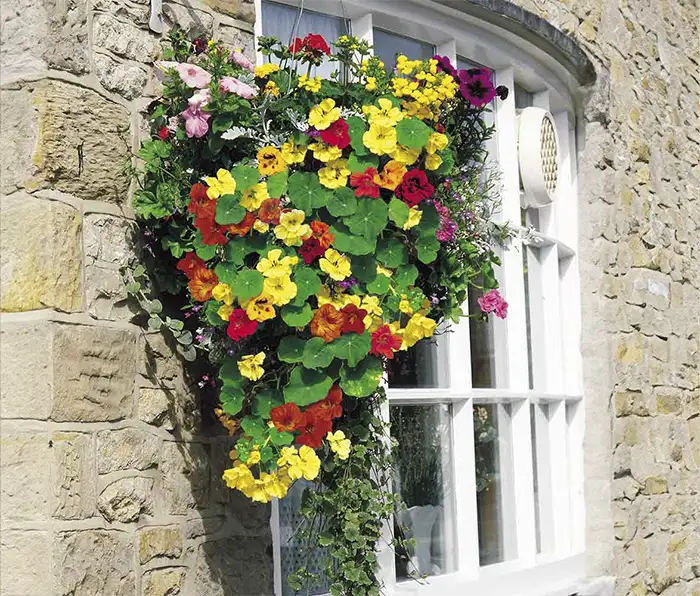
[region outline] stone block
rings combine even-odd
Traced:
[[[52,381],[51,358],[52,328],[44,322],[30,324],[3,324],[0,331],[0,419],[18,418],[46,420],[50,414],[52,406]]]
[[[184,580],[186,570],[183,568],[166,568],[162,569],[154,569],[143,574],[141,596],[173,596],[181,594],[181,586]]]
[[[84,433],[68,432],[55,432],[52,436],[53,443],[51,476],[53,496],[54,497],[52,509],[53,516],[60,519],[83,519],[91,517],[95,514],[95,501],[96,497],[94,443],[92,436]]]
[[[85,278],[85,294],[87,311],[92,318],[104,320],[131,320],[138,312],[138,306],[129,299],[124,280],[118,269],[101,267],[93,265],[86,267]]]
[[[135,332],[102,327],[59,325],[56,329],[53,345],[54,363],[54,398],[52,418],[57,421],[68,421],[89,422],[118,420],[129,416],[132,411],[133,391],[138,345]]]
[[[138,414],[139,419],[151,425],[164,428],[166,430],[173,430],[174,427],[172,417],[170,414],[170,399],[167,391],[162,389],[148,388],[141,388],[139,391]]]
[[[119,266],[127,265],[136,255],[136,224],[128,219],[97,213],[91,213],[84,216],[84,224],[83,245],[87,264],[92,264],[93,261],[99,261]]]
[[[124,172],[131,159],[130,117],[127,110],[87,88],[59,81],[49,81],[38,84],[34,94],[39,113],[38,141],[32,159],[37,172],[32,185],[50,184],[55,189],[86,199],[117,203],[125,201],[131,178]]]
[[[80,238],[81,218],[79,212],[71,206],[59,202],[39,199],[20,191],[4,198],[0,210],[0,264],[2,275],[0,283],[0,310],[7,312],[16,312],[51,308],[68,312],[80,310],[82,304],[81,287],[81,259]]]
[[[234,27],[227,26],[222,24],[218,27],[217,37],[220,42],[232,48],[240,49],[242,53],[255,62],[255,48],[254,35],[247,31]]]
[[[162,9],[163,18],[168,28],[176,27],[184,31],[187,36],[191,39],[202,36],[207,38],[211,38],[213,34],[213,17],[208,13],[195,9],[190,6],[185,6],[170,2],[164,2]]]
[[[120,95],[129,100],[137,98],[142,94],[148,80],[148,73],[141,67],[133,63],[122,63],[117,61],[105,54],[96,53],[94,57],[95,73],[100,82],[104,88]]]
[[[93,0],[92,5],[95,11],[106,13],[123,21],[127,21],[139,26],[140,28],[147,29],[150,17],[150,10],[149,3],[137,0],[135,3],[128,3],[121,0]]]
[[[256,19],[255,11],[254,0],[203,0],[204,4],[216,11],[248,23],[254,24]]]
[[[186,514],[190,509],[207,507],[209,500],[209,464],[208,449],[200,443],[191,443],[166,441],[163,445],[160,467],[160,477],[162,493],[161,499],[165,510],[168,514],[179,515]]]
[[[136,596],[136,582],[133,568],[134,548],[131,535],[125,532],[106,530],[80,530],[82,531],[58,532],[54,538],[53,568],[55,576],[53,594],[64,596]]]
[[[124,523],[137,521],[141,515],[153,515],[153,479],[144,477],[126,477],[118,480],[108,485],[100,494],[97,504],[98,510],[108,522],[116,521]]]
[[[143,470],[157,466],[160,448],[160,441],[157,437],[141,430],[133,428],[124,428],[126,429],[100,431],[97,435],[97,471],[101,474],[130,469]]]
[[[0,592],[5,596],[41,596],[51,593],[51,537],[48,532],[28,530],[15,531],[3,529],[0,539],[0,559],[2,563],[2,573],[0,573]]]
[[[659,310],[664,311],[668,309],[671,303],[670,288],[671,281],[668,275],[648,269],[631,269],[624,277],[626,288],[626,295],[627,301],[633,304],[643,305],[646,304]]]
[[[141,29],[130,23],[121,21],[111,15],[105,14],[97,14],[93,21],[93,30],[94,42],[97,47],[102,48],[122,57],[144,63],[150,63],[158,57],[160,48],[157,36],[148,31]]]
[[[36,432],[18,433],[3,431],[0,441],[0,451],[2,455],[0,459],[0,515],[4,528],[10,521],[43,521],[49,519],[50,479],[44,464],[50,458],[49,436],[45,433]]]
[[[666,493],[668,489],[668,484],[665,478],[656,476],[652,476],[645,479],[644,486],[644,493],[648,495],[656,495]]]
[[[139,555],[140,563],[144,564],[154,558],[159,557],[177,558],[181,555],[183,546],[183,536],[178,526],[170,526],[166,527],[150,527],[142,529],[139,535]]]
[[[33,92],[31,88],[0,90],[0,100],[3,112],[0,122],[0,135],[4,141],[0,145],[0,192],[7,195],[19,188],[37,185],[32,179],[37,170],[32,161],[32,157],[38,138],[38,111],[34,101]],[[9,44],[3,43],[1,53]]]

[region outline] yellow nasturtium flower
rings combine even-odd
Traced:
[[[259,173],[264,176],[269,176],[286,170],[286,164],[280,151],[275,146],[265,146],[258,151],[257,156]]]
[[[434,170],[438,169],[441,165],[443,161],[442,157],[437,154],[432,154],[427,156],[425,162],[425,166],[427,170]]]
[[[206,177],[204,180],[208,186],[207,195],[210,199],[216,199],[227,194],[234,194],[236,190],[236,181],[228,170],[221,168],[217,170],[216,177]]]
[[[347,460],[349,456],[351,447],[351,441],[347,439],[342,429],[334,432],[328,432],[326,438],[332,451],[337,455],[340,460]]]
[[[335,100],[328,98],[322,101],[311,109],[309,115],[309,124],[319,130],[325,130],[334,122],[339,119],[341,114],[339,108],[335,107]]]
[[[264,373],[264,368],[261,366],[265,359],[265,355],[263,351],[256,354],[244,355],[237,363],[239,370],[242,376],[250,380],[255,381],[261,378]]]
[[[297,246],[301,245],[302,241],[311,235],[311,229],[309,225],[304,223],[305,213],[300,210],[293,210],[281,214],[280,218],[280,222],[274,229],[275,236],[279,239],[283,241],[286,246]]]
[[[224,303],[227,305],[232,305],[234,300],[231,288],[228,284],[223,283],[219,283],[212,289],[212,297],[216,300]]]
[[[363,143],[373,154],[380,155],[391,154],[397,146],[397,136],[396,129],[392,126],[381,124],[371,124],[368,131],[363,134]]]
[[[274,318],[276,314],[274,307],[274,297],[263,291],[261,294],[247,301],[241,303],[242,308],[244,308],[249,319],[261,322]]]
[[[256,231],[260,233],[264,233],[268,232],[269,228],[269,224],[260,220],[256,219],[253,225],[253,229]]]
[[[407,147],[397,144],[393,152],[391,153],[391,157],[395,160],[403,164],[408,165],[415,163],[421,153],[421,149],[415,149]]]
[[[416,207],[412,207],[409,209],[408,220],[404,223],[403,228],[405,230],[411,229],[420,223],[422,217],[423,211]]]
[[[342,157],[342,149],[334,145],[327,144],[321,141],[316,141],[318,142],[311,143],[308,148],[313,151],[314,158],[325,163],[336,160]]]
[[[395,106],[389,99],[384,98],[380,98],[377,102],[380,106],[366,105],[362,108],[364,114],[368,117],[368,121],[370,125],[394,126],[405,117],[399,108]]]
[[[261,258],[255,268],[265,277],[270,278],[284,277],[291,275],[292,269],[298,262],[298,257],[294,256],[283,256],[282,249],[273,249],[268,252],[266,257]]]
[[[399,306],[399,310],[403,313],[411,315],[415,312],[414,311],[410,304],[410,303],[405,294],[403,294],[400,301]]]
[[[401,349],[405,349],[403,346],[404,343],[407,347],[413,347],[420,339],[428,338],[432,336],[437,325],[436,321],[418,313],[416,313],[411,318],[403,331],[403,343]]]
[[[307,147],[303,145],[297,145],[294,140],[291,138],[281,146],[281,151],[282,157],[287,164],[291,165],[299,163],[303,163],[307,152]]]
[[[351,267],[349,259],[334,249],[330,248],[324,252],[324,257],[320,259],[319,264],[321,270],[330,276],[334,281],[342,281],[351,275]]]
[[[307,480],[312,480],[316,478],[320,470],[320,461],[314,450],[307,446],[301,446],[297,452],[297,447],[282,447],[280,457],[277,462],[278,466],[285,470],[288,477],[292,480],[297,480],[303,478]]]
[[[330,162],[323,168],[318,171],[319,182],[324,186],[331,189],[334,189],[346,186],[351,172],[347,166],[347,160],[343,159],[337,159]]]
[[[261,460],[261,455],[259,449],[257,446],[249,452],[248,458],[246,462],[247,465],[253,465],[259,463]]]
[[[228,321],[234,309],[232,305],[226,304],[222,304],[217,311],[218,316],[224,321]]]
[[[431,134],[425,146],[426,152],[429,154],[434,154],[439,151],[443,151],[448,145],[448,137],[444,134],[435,132]]]
[[[240,490],[253,484],[255,480],[251,471],[244,463],[239,463],[232,468],[225,470],[223,474],[223,479],[229,488]]]
[[[239,204],[249,211],[256,211],[265,199],[269,198],[266,182],[260,182],[247,189],[242,192],[242,196]]]
[[[273,303],[277,306],[284,306],[297,296],[297,286],[288,275],[280,277],[268,277],[264,279],[263,292],[273,297]]]

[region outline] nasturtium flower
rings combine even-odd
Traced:
[[[342,405],[342,389],[337,385],[333,385],[324,399],[312,404],[307,408],[307,412],[310,412],[319,417],[322,417],[331,420],[342,416],[343,412]]]
[[[282,157],[287,164],[290,165],[303,163],[307,152],[307,147],[304,145],[297,145],[293,138],[291,138],[281,146],[281,151]]]
[[[309,145],[308,148],[313,151],[314,158],[325,163],[327,163],[339,159],[342,155],[342,149],[334,145],[330,145],[320,140]]]
[[[448,137],[442,133],[436,132],[431,134],[425,146],[426,152],[431,155],[443,150],[447,147],[448,143]]]
[[[198,269],[206,268],[206,264],[205,261],[198,257],[194,251],[185,254],[185,256],[179,260],[176,267],[179,271],[183,272],[188,279],[192,278]]]
[[[262,482],[263,488],[267,496],[270,500],[273,498],[281,499],[285,497],[288,491],[288,484],[278,474],[276,470],[271,473],[262,472],[260,476],[260,481]]]
[[[297,85],[299,89],[300,88],[308,91],[312,93],[317,93],[321,90],[322,79],[319,77],[312,77],[310,78],[306,75],[300,75]]]
[[[407,220],[402,227],[405,230],[411,229],[420,223],[423,213],[418,207],[409,207],[409,212]]]
[[[312,237],[318,240],[320,245],[324,251],[331,245],[335,238],[333,234],[329,230],[330,226],[327,224],[319,220],[315,220],[310,223],[310,227],[312,231]]]
[[[269,229],[270,225],[258,219],[256,219],[253,225],[253,229],[258,232],[261,233],[265,233],[269,231]]]
[[[380,155],[391,154],[395,149],[397,142],[397,138],[396,129],[392,126],[381,124],[372,124],[369,128],[363,135],[363,143],[373,154]]]
[[[401,182],[404,176],[407,172],[407,169],[405,165],[395,160],[390,160],[384,167],[381,173],[374,176],[374,182],[383,188],[394,191]]]
[[[250,230],[253,226],[256,220],[255,215],[251,212],[246,212],[246,214],[242,221],[237,224],[232,224],[227,227],[229,233],[239,236],[245,236]]]
[[[298,429],[304,423],[304,417],[298,405],[293,403],[288,403],[272,408],[270,411],[271,420],[277,430],[290,432]],[[288,465],[288,462],[280,463],[278,461],[278,465]],[[284,457],[284,448],[282,451]]]
[[[228,337],[237,342],[251,335],[257,330],[258,322],[250,319],[244,310],[239,308],[232,311],[228,318],[229,324],[227,330]]]
[[[245,309],[248,318],[254,321],[262,322],[274,318],[276,314],[274,307],[274,297],[263,291],[261,294],[247,301],[242,305]]]
[[[286,170],[286,164],[280,151],[276,148],[272,146],[265,146],[259,150],[257,154],[258,164],[258,169],[261,175],[268,176],[281,172]]]
[[[292,274],[292,269],[298,262],[298,257],[292,256],[283,256],[282,249],[273,249],[268,251],[267,255],[259,260],[256,269],[266,277],[271,278],[287,277]]]
[[[323,168],[319,169],[318,173],[319,181],[322,185],[330,189],[334,189],[346,186],[351,172],[347,166],[347,160],[343,159],[337,159],[330,162]]]
[[[267,63],[262,65],[254,67],[254,74],[256,78],[265,78],[270,75],[280,70],[280,68],[277,64],[271,63]]]
[[[231,288],[228,284],[223,283],[219,283],[212,289],[212,297],[216,300],[224,303],[227,305],[232,305],[234,300]]]
[[[298,291],[296,283],[292,282],[290,277],[288,275],[280,277],[267,277],[264,281],[263,292],[273,297],[273,304],[277,306],[283,306],[287,304],[296,297]]]
[[[269,197],[267,186],[267,182],[260,182],[247,189],[242,192],[242,196],[239,204],[249,211],[255,211],[260,208],[263,201]]]
[[[229,488],[240,490],[253,484],[255,480],[253,475],[249,468],[243,463],[239,463],[235,467],[225,470],[223,474],[223,479]]]
[[[362,197],[379,198],[380,194],[380,188],[374,180],[377,175],[377,170],[372,167],[367,167],[364,172],[360,172],[352,173],[350,177],[350,186],[356,189],[354,193],[356,197]]]
[[[234,194],[236,190],[236,181],[228,170],[221,168],[217,170],[216,177],[206,177],[204,180],[208,186],[207,195],[210,199],[216,199],[223,195]]]
[[[406,349],[403,346],[412,347],[421,339],[432,337],[437,324],[436,321],[416,312],[411,318],[403,331],[403,340],[402,349]]]
[[[337,455],[340,460],[347,460],[350,454],[351,445],[351,441],[345,437],[345,433],[341,430],[333,432],[327,432],[326,439],[329,444],[331,451]]]
[[[319,130],[325,130],[334,122],[339,119],[341,114],[340,109],[336,107],[335,100],[328,98],[322,101],[311,109],[309,113],[309,124]]]
[[[415,149],[403,146],[397,144],[395,150],[391,153],[391,157],[395,160],[403,164],[408,165],[415,163],[421,153],[421,149]]]
[[[208,300],[212,297],[212,292],[218,283],[218,278],[213,270],[204,268],[202,269],[197,269],[194,273],[188,284],[189,289],[193,299],[199,302],[204,302]]]
[[[376,273],[379,275],[383,275],[387,277],[392,277],[393,273],[390,269],[386,268],[379,264],[377,264],[376,269]]]
[[[230,316],[234,310],[233,306],[228,304],[222,304],[217,311],[217,315],[224,321],[228,321]]]
[[[404,118],[403,112],[388,99],[384,98],[380,98],[377,102],[380,106],[368,105],[363,106],[362,110],[367,117],[370,125],[379,125],[389,127],[395,126],[398,122]]]
[[[341,336],[344,319],[344,315],[333,304],[323,304],[314,315],[310,325],[311,334],[317,337],[321,337],[327,344]]]
[[[367,311],[370,316],[380,316],[383,314],[383,310],[380,306],[380,300],[378,296],[370,295],[366,295],[362,297],[361,306],[362,308]]]
[[[311,236],[304,240],[298,251],[306,265],[310,265],[314,260],[322,256],[326,249],[321,244],[320,240],[313,236]]]
[[[264,373],[264,369],[262,365],[265,359],[265,355],[263,351],[256,354],[244,355],[237,363],[239,370],[242,376],[252,381],[256,381],[262,377]]]
[[[400,312],[411,315],[415,312],[411,306],[410,302],[405,294],[401,294],[401,299],[399,304],[399,308]]]
[[[351,333],[362,334],[365,330],[364,318],[368,315],[367,311],[357,307],[353,304],[346,304],[341,310],[344,316],[343,326],[341,330],[343,334],[347,334]]]
[[[435,188],[430,183],[424,171],[417,169],[412,169],[404,175],[403,180],[395,190],[396,196],[410,207],[415,207],[423,200],[432,197]]]
[[[296,447],[283,447],[278,461],[278,465],[286,467],[286,472],[290,479],[295,480],[302,478],[309,480],[315,479],[320,471],[320,461],[314,450],[311,447],[304,445],[297,451]]]
[[[335,146],[342,150],[346,148],[350,143],[349,126],[343,118],[339,118],[326,129],[321,131],[320,136],[324,142],[330,145]]]
[[[275,236],[279,239],[283,241],[286,246],[297,246],[301,245],[302,241],[311,235],[311,229],[309,225],[304,223],[305,213],[300,210],[291,210],[280,215],[280,222],[274,229]]]
[[[259,448],[254,448],[249,452],[248,457],[245,464],[251,465],[258,464],[261,460],[261,456]]]
[[[393,359],[395,351],[400,350],[402,343],[402,338],[398,335],[393,334],[389,325],[382,325],[372,333],[370,354],[378,357],[382,356],[388,359]]]
[[[305,419],[300,434],[296,439],[296,443],[305,446],[311,450],[321,447],[324,436],[332,429],[332,421],[327,417],[318,415],[318,413],[312,410],[308,410],[304,413]]]
[[[334,281],[341,281],[350,276],[351,274],[351,267],[349,259],[334,249],[330,248],[325,251],[324,256],[319,262],[319,265],[322,271],[330,276]]]
[[[437,154],[430,154],[426,156],[425,164],[425,168],[432,171],[437,169],[442,165],[443,160],[441,156]]]
[[[281,212],[281,203],[280,199],[265,199],[259,208],[258,215],[259,220],[267,224],[275,225],[279,224]]]

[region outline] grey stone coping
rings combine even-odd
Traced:
[[[586,54],[574,40],[542,18],[529,11],[506,0],[434,0],[436,3],[473,16],[479,19],[502,28],[521,37],[553,57],[567,69],[583,87],[593,84],[596,78],[596,72],[593,64]]]

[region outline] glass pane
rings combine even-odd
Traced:
[[[515,539],[514,501],[512,481],[512,452],[510,438],[510,406],[502,404],[475,405],[474,420],[475,469],[477,488],[477,509],[479,533],[479,549],[480,565],[488,565],[515,558],[517,554]]]
[[[550,414],[550,404],[530,404],[530,411],[533,472],[533,480],[537,553],[550,552],[553,548],[553,529],[550,474],[549,441],[548,437]]]
[[[472,387],[477,388],[496,388],[494,335],[492,318],[482,321],[472,317],[469,319],[472,377]],[[477,301],[483,292],[470,287],[468,291],[469,313],[480,313],[481,311]]]
[[[394,352],[394,359],[389,361],[388,372],[389,388],[434,388],[446,386],[446,379],[441,377],[438,368],[438,346],[435,340],[420,340],[411,350]]]
[[[516,109],[523,109],[527,107],[531,107],[533,104],[533,94],[516,83],[514,86],[514,97],[515,105]]]
[[[434,54],[434,45],[416,40],[379,29],[373,29],[373,51],[385,64],[387,71],[393,70],[396,63],[396,56],[402,54],[411,60],[432,58]]]
[[[454,571],[454,528],[452,463],[451,406],[447,404],[436,405],[392,406],[390,410],[391,434],[398,444],[395,450],[397,465],[395,472],[394,489],[400,494],[408,509],[396,515],[395,532],[415,540],[408,553],[396,553],[396,572],[398,580],[430,575],[440,575]]]
[[[262,27],[264,36],[273,36],[277,38],[284,44],[288,44],[291,40],[297,18],[299,13],[298,8],[263,0],[262,5]],[[317,33],[322,35],[330,45],[342,35],[348,33],[347,21],[339,17],[331,16],[304,9],[298,24],[295,37],[303,37],[310,33]],[[337,64],[325,60],[320,66],[312,68],[312,75],[327,77],[336,69]]]

